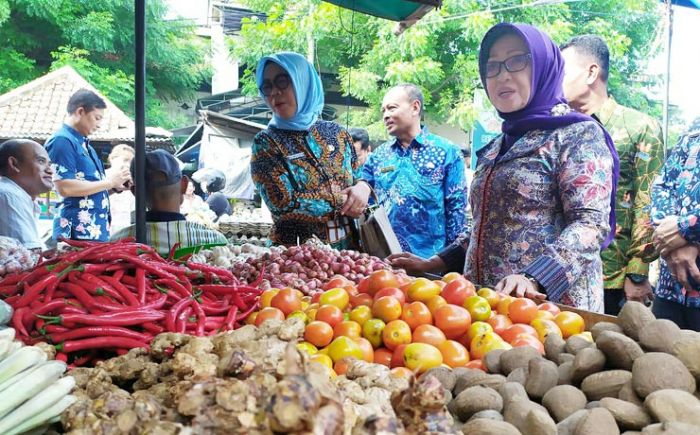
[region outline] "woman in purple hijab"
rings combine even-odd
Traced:
[[[501,135],[477,152],[477,166],[470,192],[470,200],[473,216],[472,227],[461,241],[447,248],[430,259],[397,265],[424,271],[454,270],[463,265],[465,275],[474,282],[517,296],[544,299],[598,312],[603,312],[603,280],[600,250],[609,243],[614,222],[614,204],[618,159],[612,141],[602,126],[590,117],[573,111],[566,103],[562,90],[563,62],[559,49],[545,33],[529,25],[502,23],[490,29],[482,41],[479,56],[480,76],[489,98],[503,120]]]

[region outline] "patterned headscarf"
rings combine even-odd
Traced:
[[[258,87],[262,86],[265,66],[269,62],[274,62],[287,72],[291,79],[295,94],[297,106],[297,110],[293,117],[285,120],[274,114],[268,125],[281,129],[288,130],[304,131],[309,129],[317,120],[321,114],[324,104],[324,94],[321,80],[313,65],[300,54],[292,52],[282,52],[263,57],[258,63],[256,71],[256,79]],[[265,101],[265,97],[260,91],[260,95]]]

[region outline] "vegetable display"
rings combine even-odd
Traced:
[[[70,362],[73,366],[85,364],[98,356],[98,351],[110,350],[121,354],[135,347],[147,347],[154,335],[165,331],[187,333],[199,336],[234,329],[257,307],[260,291],[253,285],[240,284],[230,271],[203,264],[162,259],[152,248],[127,240],[113,243],[66,242],[79,250],[65,253],[26,272],[9,276],[0,281],[0,294],[15,311],[12,324],[18,332],[18,338],[26,343],[45,341],[54,345],[59,354],[56,358]]]
[[[0,277],[10,274],[17,273],[32,267],[37,263],[38,256],[26,249],[20,242],[15,239],[3,236],[0,236]]]
[[[32,346],[23,346],[19,341],[14,341],[15,331],[11,328],[0,330],[0,393],[3,399],[0,403],[0,433],[7,435],[19,434],[44,425],[61,414],[66,409],[76,401],[75,397],[69,394],[75,385],[75,380],[72,376],[61,377],[66,370],[66,363],[59,361],[47,361],[47,353],[38,347]]]

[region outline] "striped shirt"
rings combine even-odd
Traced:
[[[222,233],[198,223],[186,221],[183,215],[176,213],[154,212],[148,211],[146,218],[146,233],[147,245],[154,247],[162,256],[167,256],[174,245],[179,243],[180,247],[175,253],[175,257],[179,257],[201,249],[205,249],[214,246],[225,246],[228,242],[226,238]],[[117,231],[110,239],[114,241],[135,236],[135,224]]]

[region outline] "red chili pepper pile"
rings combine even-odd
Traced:
[[[184,261],[164,260],[151,247],[128,240],[110,243],[66,241],[69,245],[80,249],[62,255],[38,265],[30,271],[8,276],[0,282],[0,296],[15,309],[12,323],[20,339],[27,343],[46,341],[55,345],[59,354],[56,359],[68,360],[75,365],[85,364],[98,355],[95,349],[108,350],[121,354],[133,347],[147,347],[154,336],[162,332],[176,332],[203,336],[237,328],[251,312],[257,308],[261,291],[256,283],[242,286],[229,270]]]

